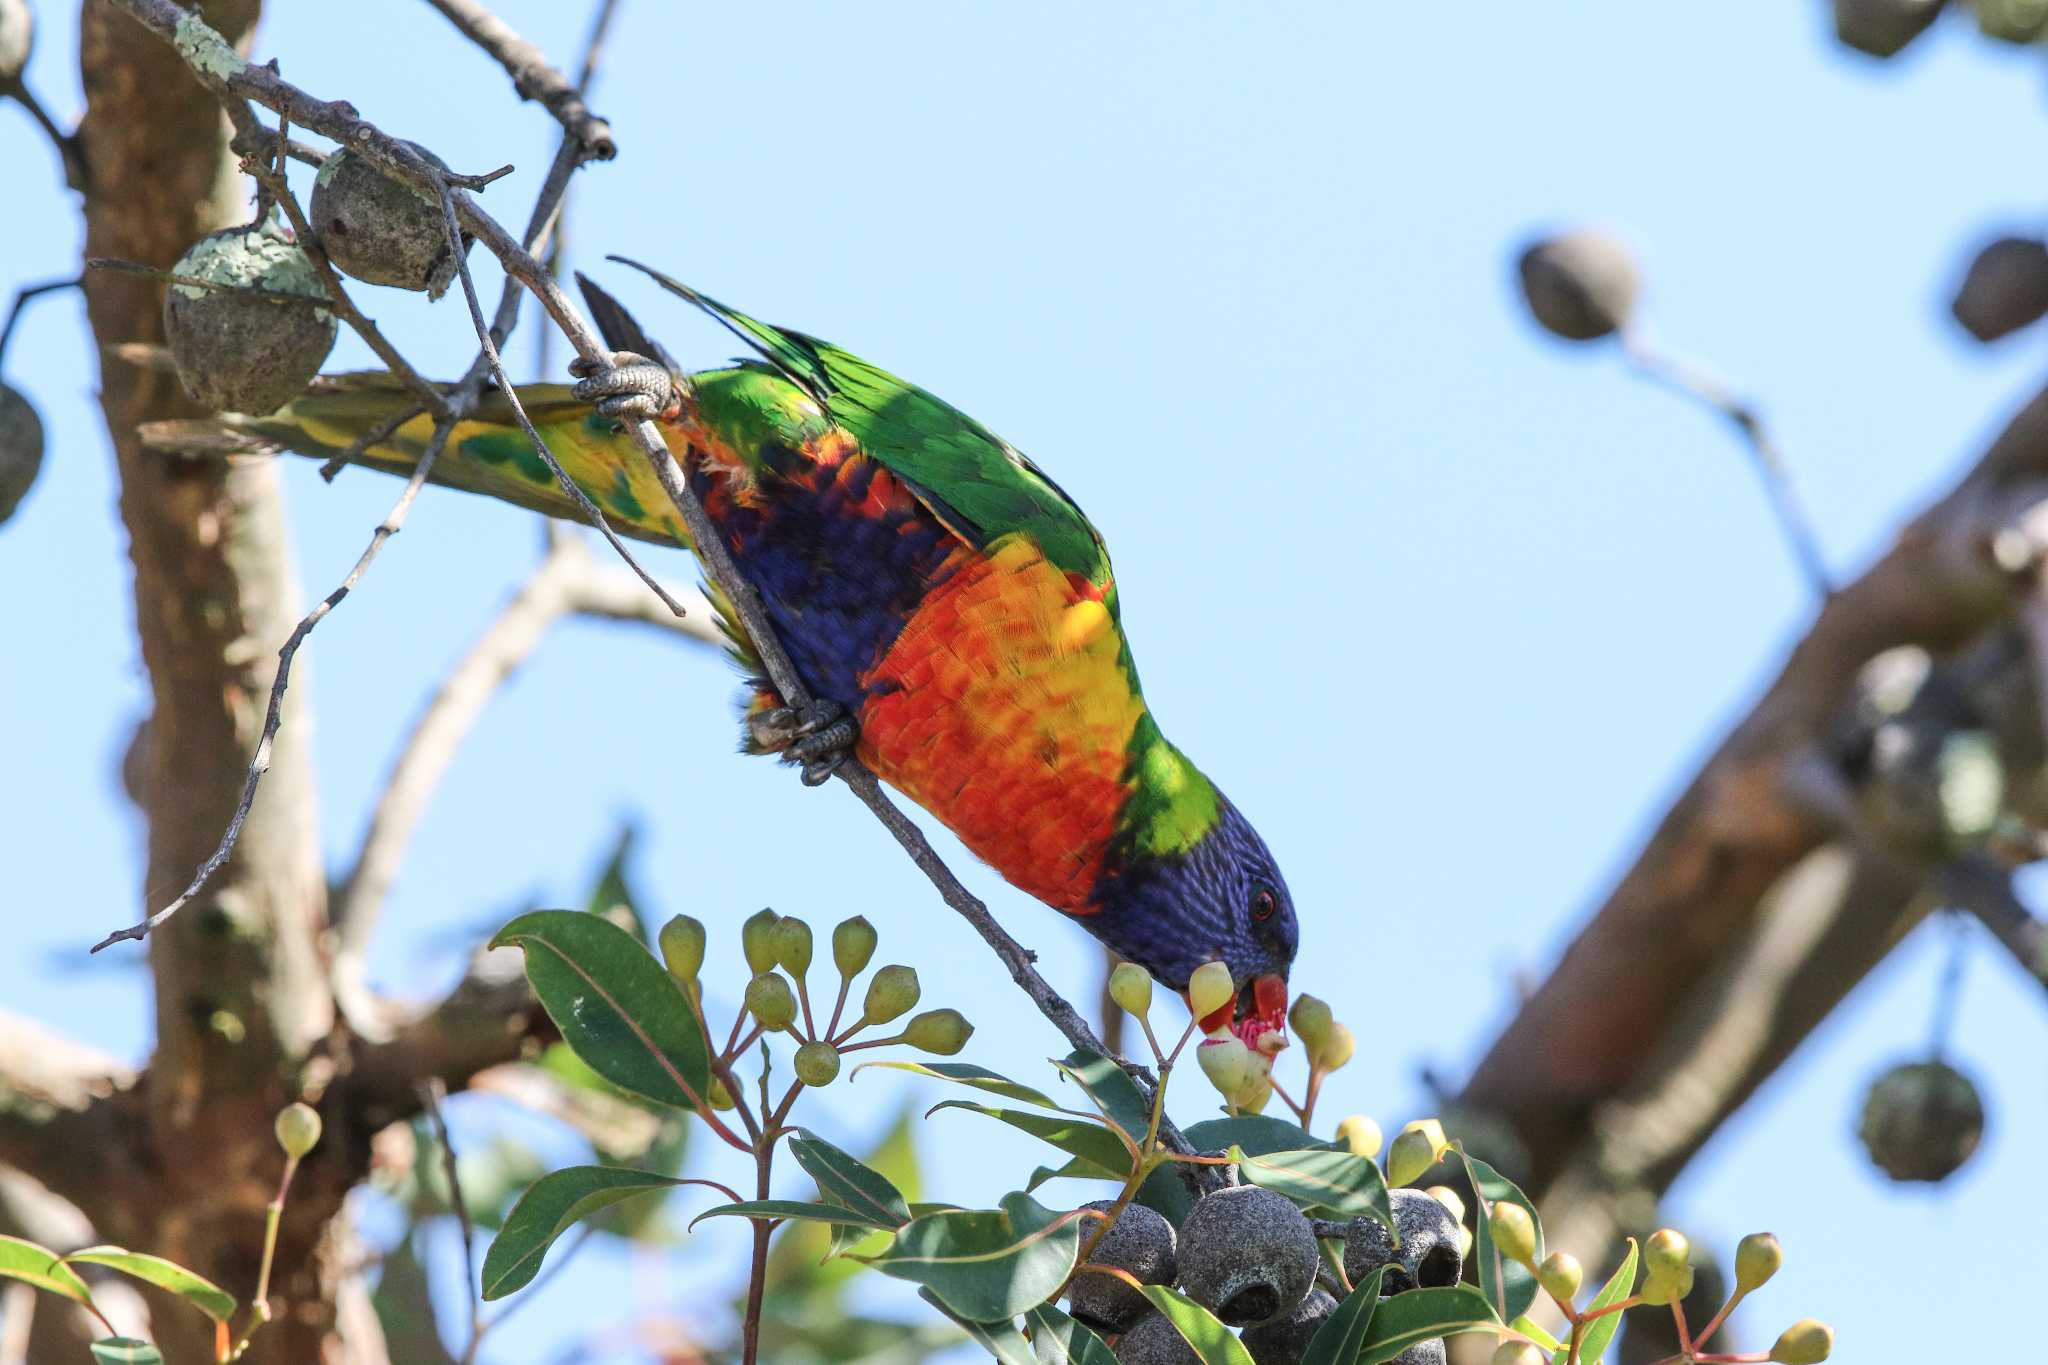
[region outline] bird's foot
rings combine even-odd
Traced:
[[[858,740],[858,724],[840,703],[820,698],[801,708],[783,706],[771,707],[751,713],[747,719],[750,736],[759,749],[779,753],[785,762],[800,765],[802,782],[807,786],[821,786],[854,751]]]
[[[580,379],[571,390],[576,400],[591,403],[601,416],[617,421],[666,419],[674,417],[680,409],[680,398],[673,378],[665,365],[631,351],[616,351],[600,362],[579,357],[571,362],[568,370]]]

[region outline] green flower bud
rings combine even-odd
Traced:
[[[839,1073],[841,1064],[840,1053],[828,1042],[820,1040],[804,1044],[795,1053],[793,1065],[796,1076],[804,1085],[815,1088],[829,1085]]]
[[[747,919],[742,925],[741,934],[743,953],[750,970],[757,975],[771,970],[776,964],[775,928],[780,918],[772,910],[764,909]]]
[[[1491,1235],[1497,1248],[1509,1259],[1533,1269],[1537,1248],[1536,1227],[1532,1216],[1526,1208],[1510,1200],[1499,1200],[1489,1205]]]
[[[944,1008],[921,1013],[912,1018],[903,1031],[904,1043],[919,1050],[940,1055],[955,1055],[962,1050],[973,1032],[973,1027],[956,1009]]]
[[[797,1014],[797,1001],[793,990],[785,978],[771,971],[763,971],[752,978],[745,991],[744,1000],[746,1007],[768,1031],[779,1031],[789,1028]]]
[[[864,1003],[863,1021],[871,1026],[890,1022],[914,1008],[921,995],[916,970],[904,965],[888,965],[876,972],[869,982]]]
[[[297,1159],[305,1157],[321,1139],[323,1124],[317,1111],[303,1102],[293,1102],[278,1112],[274,1125],[275,1136],[280,1146],[290,1158]]]
[[[1208,963],[1196,969],[1189,982],[1188,997],[1192,1014],[1198,1022],[1231,1003],[1235,995],[1235,987],[1228,966],[1218,961]]]
[[[1648,1275],[1674,1276],[1689,1264],[1689,1241],[1684,1235],[1671,1228],[1662,1228],[1653,1233],[1644,1245],[1644,1265]]]
[[[1355,1037],[1349,1027],[1340,1022],[1333,1022],[1329,1027],[1328,1035],[1320,1051],[1310,1050],[1310,1063],[1315,1069],[1327,1072],[1339,1069],[1348,1063],[1354,1055],[1356,1047]]]
[[[1378,1155],[1383,1145],[1384,1139],[1380,1126],[1367,1115],[1352,1115],[1341,1121],[1336,1129],[1336,1137],[1354,1155],[1370,1159]]]
[[[1111,973],[1108,987],[1111,997],[1118,1007],[1134,1017],[1143,1018],[1149,1013],[1152,996],[1152,981],[1149,973],[1134,963],[1124,962],[1118,964]]]
[[[1411,1122],[1397,1135],[1388,1151],[1386,1176],[1389,1185],[1400,1186],[1411,1184],[1439,1161],[1449,1146],[1439,1120],[1427,1119]]]
[[[1738,1243],[1735,1259],[1736,1293],[1743,1294],[1753,1292],[1771,1279],[1782,1265],[1783,1253],[1778,1239],[1772,1234],[1766,1232],[1747,1235]]]
[[[1646,1274],[1638,1295],[1645,1304],[1664,1306],[1684,1298],[1692,1291],[1696,1272],[1689,1264],[1677,1271],[1651,1269]]]
[[[1217,1039],[1204,1041],[1197,1048],[1197,1059],[1205,1075],[1217,1091],[1228,1100],[1233,1100],[1244,1087],[1250,1072],[1250,1051],[1241,1039],[1232,1034]]]
[[[1528,1341],[1504,1340],[1497,1346],[1490,1359],[1490,1365],[1547,1365],[1550,1357]]]
[[[1782,1365],[1817,1365],[1828,1358],[1832,1351],[1834,1333],[1831,1327],[1816,1320],[1806,1319],[1796,1323],[1782,1333],[1770,1351],[1769,1359]]]
[[[1438,1202],[1451,1212],[1454,1219],[1462,1223],[1467,1211],[1464,1203],[1457,1191],[1447,1186],[1437,1185],[1428,1188],[1423,1192]]]
[[[1583,1267],[1577,1258],[1565,1251],[1556,1251],[1547,1256],[1537,1270],[1539,1285],[1558,1303],[1568,1305],[1574,1303],[1583,1282]]]
[[[735,1106],[732,1096],[721,1079],[713,1077],[710,1084],[708,1099],[712,1108],[717,1111],[731,1111]]]
[[[1296,1036],[1300,1038],[1312,1063],[1317,1058],[1328,1038],[1333,1022],[1332,1012],[1328,1004],[1316,997],[1305,993],[1297,996],[1289,1012],[1288,1021]]]
[[[850,979],[865,969],[877,947],[878,937],[876,930],[864,917],[856,916],[840,922],[833,931],[832,947],[835,966],[842,978]]]
[[[1240,1113],[1255,1115],[1262,1113],[1273,1093],[1270,1071],[1261,1069],[1255,1065],[1235,1097],[1234,1106]]]
[[[681,981],[691,981],[699,975],[705,956],[707,934],[705,924],[691,917],[677,914],[664,924],[658,935],[659,950],[669,971]]]
[[[783,916],[776,922],[772,936],[777,962],[796,980],[802,980],[806,976],[813,957],[813,936],[809,924],[793,916]]]

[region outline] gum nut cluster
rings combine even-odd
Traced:
[[[359,154],[343,150],[326,159],[316,179],[308,216],[323,250],[338,269],[362,282],[425,293],[437,300],[456,276],[458,258],[449,250],[442,209],[436,198],[414,185],[388,176]],[[412,150],[442,171],[448,167],[419,144],[408,143]],[[466,233],[461,239],[464,255],[471,244]]]
[[[1198,1201],[1179,1229],[1179,1266],[1182,1289],[1226,1325],[1240,1327],[1266,1324],[1292,1311],[1309,1294],[1320,1258],[1312,1224],[1290,1200],[1274,1191],[1248,1185],[1218,1190]]]
[[[1898,1065],[1879,1076],[1868,1090],[1857,1133],[1874,1164],[1895,1181],[1939,1182],[1961,1167],[1975,1151],[1983,1133],[1985,1113],[1977,1088],[1967,1075],[1940,1061]]]
[[[1315,1335],[1338,1305],[1335,1299],[1322,1288],[1314,1288],[1294,1309],[1270,1322],[1245,1329],[1240,1340],[1256,1365],[1300,1365]]]
[[[327,297],[309,260],[274,221],[257,227],[230,229],[201,238],[174,266],[172,271],[228,287],[211,289],[176,282],[166,289],[163,316],[166,338],[182,384],[194,399],[215,410],[267,415],[299,395],[319,370],[336,339],[338,325],[328,309],[284,302],[249,291],[256,289],[314,299]]]
[[[1950,306],[1954,317],[1978,342],[1991,342],[2029,325],[2048,313],[2048,245],[2036,238],[2003,237],[1986,244],[1972,260]]]
[[[10,85],[19,78],[32,51],[34,35],[33,17],[26,0],[0,0],[0,86]]]
[[[1177,1276],[1177,1240],[1174,1228],[1164,1216],[1144,1205],[1130,1203],[1118,1214],[1090,1253],[1087,1264],[1122,1269],[1143,1284],[1171,1284]],[[1091,1328],[1114,1334],[1127,1331],[1152,1310],[1144,1295],[1116,1276],[1084,1273],[1072,1276],[1068,1288],[1070,1315]],[[1108,1215],[1116,1209],[1114,1200],[1101,1200],[1081,1206]],[[1083,1225],[1085,1230],[1094,1227],[1093,1219]]]
[[[1155,1314],[1140,1321],[1118,1339],[1112,1349],[1112,1354],[1121,1365],[1202,1365],[1201,1357],[1185,1340],[1168,1318]]]
[[[1581,229],[1538,241],[1524,249],[1517,266],[1526,302],[1538,323],[1555,336],[1576,342],[1603,339],[1628,325],[1640,288],[1639,272],[1629,251],[1618,240],[1602,232]]]
[[[1387,1267],[1380,1286],[1383,1297],[1418,1288],[1444,1288],[1458,1283],[1464,1266],[1461,1245],[1462,1225],[1445,1203],[1423,1190],[1395,1189],[1388,1192],[1395,1225],[1392,1231],[1372,1217],[1359,1217],[1347,1226],[1344,1245],[1344,1267],[1347,1278],[1355,1286],[1376,1269]]]
[[[10,386],[0,382],[0,525],[8,521],[36,479],[42,464],[45,440],[43,427],[35,409],[26,397]]]
[[[1895,55],[1930,25],[1946,0],[1833,0],[1834,21],[1837,38],[1845,45],[1876,57],[1885,58]]]

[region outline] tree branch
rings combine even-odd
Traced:
[[[586,159],[610,160],[617,152],[609,124],[589,111],[583,101],[582,81],[572,82],[548,62],[544,53],[489,11],[469,0],[429,0],[459,31],[504,67],[522,99],[539,101],[581,147]],[[599,33],[604,15],[601,11]]]

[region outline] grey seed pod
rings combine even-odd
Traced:
[[[319,299],[327,297],[309,260],[277,225],[232,229],[201,238],[173,267],[175,272],[238,288],[212,289],[173,283],[166,289],[163,316],[166,338],[182,384],[194,399],[216,410],[267,415],[299,395],[316,374],[336,340],[337,323],[328,309],[280,302],[240,290],[255,288]]]
[[[1096,1245],[1088,1263],[1120,1268],[1146,1284],[1171,1284],[1177,1273],[1176,1238],[1172,1223],[1151,1208],[1133,1203],[1126,1206]],[[1090,1327],[1113,1333],[1125,1331],[1152,1310],[1149,1300],[1121,1280],[1107,1275],[1080,1273],[1071,1278],[1068,1291],[1071,1316]],[[1100,1200],[1082,1206],[1107,1213],[1114,1209],[1114,1200]],[[1083,1241],[1093,1234],[1094,1220],[1083,1222]]]
[[[1857,1131],[1873,1163],[1895,1181],[1940,1182],[1962,1166],[1977,1149],[1986,1119],[1978,1089],[1968,1076],[1940,1061],[1895,1066],[1876,1078],[1867,1095]]]
[[[131,802],[139,807],[143,806],[149,789],[150,766],[152,761],[151,747],[153,731],[152,715],[146,713],[136,722],[121,757],[119,773],[122,790]]]
[[[2048,245],[2035,238],[2003,237],[1985,244],[1972,260],[1950,306],[1954,317],[1977,341],[1990,342],[2032,324],[2048,312]]]
[[[1980,31],[1989,38],[2015,44],[2030,44],[2048,32],[2048,0],[1974,0],[1973,4]]]
[[[33,15],[25,0],[0,0],[0,86],[13,83],[20,77],[33,50],[34,32]]]
[[[1587,341],[1607,337],[1628,324],[1640,289],[1639,273],[1629,250],[1616,239],[1598,231],[1578,230],[1535,242],[1522,251],[1518,267],[1525,300],[1538,323],[1553,334],[1568,340]]]
[[[1336,1299],[1320,1288],[1314,1288],[1303,1301],[1287,1314],[1268,1323],[1245,1329],[1240,1339],[1256,1365],[1299,1365],[1316,1333],[1336,1308]]]
[[[1420,1190],[1402,1188],[1388,1192],[1400,1246],[1383,1224],[1367,1216],[1354,1219],[1347,1228],[1344,1253],[1345,1276],[1355,1285],[1381,1265],[1389,1267],[1380,1285],[1383,1297],[1420,1287],[1445,1287],[1458,1283],[1463,1271],[1459,1222],[1442,1202]]]
[[[0,382],[0,525],[8,521],[35,481],[42,465],[45,443],[44,430],[36,410],[25,396],[10,386]]]
[[[1201,1365],[1201,1358],[1163,1315],[1154,1314],[1141,1320],[1120,1336],[1112,1348],[1112,1354],[1121,1365]]]
[[[1929,26],[1942,8],[1945,0],[1834,0],[1834,22],[1838,40],[1848,47],[1881,58],[1894,56]]]
[[[1443,1338],[1431,1338],[1416,1343],[1391,1359],[1387,1365],[1447,1365],[1447,1352]]]
[[[1242,1186],[1213,1192],[1198,1202],[1183,1222],[1179,1236],[1180,1277],[1185,1291],[1229,1326],[1265,1323],[1286,1314],[1305,1298],[1314,1281],[1319,1255],[1313,1229],[1304,1215],[1284,1195],[1256,1186]]]
[[[448,248],[442,210],[437,200],[414,185],[389,177],[363,157],[343,150],[328,158],[317,175],[310,207],[310,222],[331,262],[344,273],[368,283],[427,293],[437,300],[456,276],[457,258]],[[407,145],[437,167],[446,170],[445,163],[417,144]],[[470,237],[461,237],[464,254],[469,250]]]

